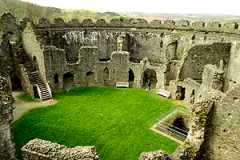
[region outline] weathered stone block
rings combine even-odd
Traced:
[[[30,141],[26,144],[26,145],[22,147],[23,160],[99,160],[99,158],[96,152],[96,148],[93,146],[79,146],[72,148],[67,148],[66,146],[57,144],[58,143],[52,143],[52,142],[39,139],[34,139]]]

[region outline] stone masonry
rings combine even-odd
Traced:
[[[192,104],[192,118],[189,134],[184,144],[176,153],[177,158],[184,159],[197,159],[202,158],[214,160],[235,159],[240,159],[238,149],[239,129],[239,109],[238,99],[240,80],[239,72],[240,60],[240,28],[237,22],[222,23],[218,22],[190,22],[186,20],[175,21],[171,20],[162,21],[156,20],[149,22],[143,19],[130,19],[126,20],[114,19],[109,22],[98,20],[94,22],[90,19],[86,19],[81,22],[74,21],[66,22],[59,18],[52,23],[45,18],[40,19],[37,24],[27,20],[19,24],[11,14],[3,14],[0,20],[0,40],[1,44],[0,53],[0,74],[8,79],[1,79],[0,87],[2,90],[0,95],[3,100],[0,102],[2,110],[0,126],[1,140],[0,154],[4,154],[9,159],[13,158],[14,149],[11,140],[9,125],[11,118],[12,107],[11,88],[16,76],[18,77],[23,89],[33,96],[38,96],[44,100],[51,98],[53,92],[69,88],[65,86],[116,86],[117,82],[131,83],[131,87],[169,90],[173,99],[179,99]],[[159,153],[143,154],[146,159]],[[23,148],[25,156],[29,157],[27,150]],[[58,149],[57,154],[62,153],[62,149]],[[64,149],[72,153],[72,149]],[[39,140],[33,142],[39,143]]]
[[[14,160],[15,158],[15,147],[12,141],[12,138],[10,130],[10,124],[13,119],[13,108],[14,110],[13,103],[13,98],[12,96],[10,87],[7,79],[0,77],[0,156],[1,160]]]
[[[83,147],[79,146],[72,148],[67,148],[66,146],[39,139],[34,139],[30,141],[26,144],[26,145],[22,147],[23,160],[99,160],[99,158],[96,152],[96,148],[93,146],[85,146]]]

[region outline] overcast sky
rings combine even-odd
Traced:
[[[145,12],[168,13],[178,13],[183,14],[181,13],[206,14],[215,14],[236,15],[240,15],[240,0],[22,0],[25,1],[32,2],[36,4],[67,9],[88,9],[100,11],[113,11],[118,12],[127,11],[129,12],[134,11]]]

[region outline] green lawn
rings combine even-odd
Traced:
[[[160,118],[172,112],[175,108],[174,104],[170,100],[162,99],[153,93],[138,89],[125,89],[103,88],[78,88],[66,93],[59,93],[54,96],[59,101],[56,105],[45,108],[34,109],[26,114],[20,119],[15,122],[12,126],[15,141],[19,154],[19,148],[32,139],[37,137],[42,139],[49,140],[72,147],[72,146],[83,145],[95,145],[102,160],[136,160],[141,152],[145,151],[149,151],[162,149],[169,153],[172,153],[178,145],[174,142],[150,130],[150,127]]]

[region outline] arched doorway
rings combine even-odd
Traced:
[[[109,70],[106,66],[103,72],[103,78],[104,84],[106,87],[109,83]]]
[[[156,88],[157,80],[157,76],[156,72],[152,69],[146,69],[143,74],[143,82],[142,86],[145,88],[146,88],[150,89],[148,90]]]
[[[68,72],[64,74],[63,77],[63,86],[64,90],[68,91],[69,90],[73,87],[74,75],[70,72]]]
[[[132,69],[129,69],[128,74],[128,80],[130,89],[132,86],[133,88],[134,81],[134,77],[135,79],[134,75],[134,71],[133,73]]]

